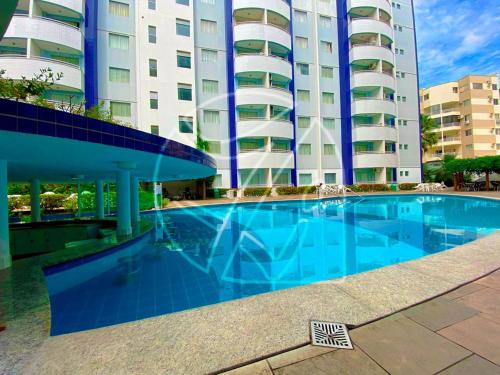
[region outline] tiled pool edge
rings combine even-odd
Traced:
[[[111,371],[142,373],[169,371],[176,373],[208,373],[236,367],[305,344],[309,341],[307,326],[308,318],[338,320],[354,325],[364,324],[452,290],[500,268],[500,232],[451,250],[416,260],[344,278],[225,303],[95,330],[50,338],[45,341],[25,369],[26,373],[64,373],[75,366],[84,374],[98,370],[107,373]],[[454,267],[453,273],[443,267]],[[443,271],[448,276],[442,277]]]
[[[17,261],[8,269],[0,271],[0,325],[6,325],[6,330],[0,333],[0,348],[2,348],[2,357],[0,361],[0,374],[11,374],[16,373],[17,365],[27,359],[30,352],[49,337],[51,316],[49,297],[44,275],[44,268],[60,265],[119,248],[125,244],[140,240],[152,230],[153,226],[144,222],[132,236],[120,239],[115,243],[105,243],[96,248],[87,247],[67,249]]]

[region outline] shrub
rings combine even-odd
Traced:
[[[46,194],[40,196],[40,205],[43,211],[46,212],[50,212],[58,208],[63,207],[64,199],[65,201],[66,196],[61,194]]]
[[[294,186],[282,186],[276,188],[276,193],[277,191],[278,195],[293,195],[298,194],[298,188]]]
[[[414,190],[415,188],[418,184],[414,183],[403,183],[398,185],[399,190],[404,191]]]
[[[317,192],[317,186],[299,186],[301,187],[297,187],[297,193],[300,194],[313,194]]]
[[[171,201],[167,198],[163,198],[162,203],[162,208],[164,208],[168,207],[168,206],[170,202]]]
[[[209,198],[215,198],[215,190],[218,190],[220,195],[220,197],[222,197],[226,194],[229,189],[225,188],[210,188],[206,190],[206,197]]]
[[[247,197],[254,197],[269,196],[271,193],[271,188],[262,187],[259,187],[255,188],[245,188],[244,191],[244,196]]]
[[[348,186],[352,191],[357,192],[373,192],[390,191],[390,187],[388,185],[384,184],[361,184],[357,185],[352,185]]]
[[[149,210],[154,208],[155,207],[154,196],[154,192],[152,191],[139,191],[139,206],[141,211],[144,210]]]

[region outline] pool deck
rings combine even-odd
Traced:
[[[36,278],[28,286],[20,289],[12,283],[10,300],[14,312],[6,323],[7,329],[0,333],[0,374],[199,374],[219,372],[255,362],[251,367],[237,369],[235,374],[290,374],[317,373],[332,366],[346,366],[355,373],[386,371],[393,373],[435,373],[456,364],[457,369],[466,369],[470,366],[486,366],[500,363],[500,279],[499,271],[483,280],[483,277],[500,269],[500,232],[448,251],[407,262],[343,278],[255,296],[228,302],[98,329],[53,337],[48,336],[50,313],[45,285],[30,267],[18,273],[23,279]],[[309,347],[309,323],[311,319],[343,322],[354,328],[352,335],[356,351],[335,351]],[[500,192],[460,194],[500,198]],[[31,301],[28,307],[20,309],[16,301]],[[11,272],[2,272],[0,278],[12,280]],[[411,351],[411,358],[403,356]],[[402,311],[418,304],[414,309]]]

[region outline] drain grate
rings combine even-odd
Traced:
[[[346,325],[341,323],[337,323],[316,321],[311,321],[311,327],[312,345],[329,347],[343,349],[353,349]]]

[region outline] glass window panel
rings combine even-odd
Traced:
[[[128,50],[129,48],[129,37],[127,36],[109,33],[109,47],[112,48],[117,49]]]
[[[176,19],[176,34],[182,36],[190,36],[190,23],[188,20]]]
[[[193,133],[193,117],[179,116],[179,132],[182,133]]]
[[[201,52],[201,58],[202,62],[204,62],[215,63],[217,60],[217,51],[215,50],[202,49]]]
[[[118,102],[110,102],[110,111],[112,116],[125,117],[131,117],[131,105],[130,103]]]
[[[112,82],[125,83],[129,83],[130,81],[130,71],[131,70],[118,68],[110,67],[109,70],[109,80]]]
[[[302,155],[311,155],[311,144],[299,144],[299,154]]]
[[[109,14],[113,15],[114,16],[129,17],[129,6],[128,4],[110,0],[109,3]]]
[[[312,174],[305,174],[301,173],[300,175],[299,173],[299,185],[312,185]]]
[[[157,71],[157,60],[153,59],[149,59],[149,73],[150,77],[157,77],[158,72]]]
[[[177,51],[177,66],[183,68],[191,68],[191,54],[188,52]]]
[[[202,19],[200,23],[200,26],[201,32],[211,34],[215,34],[217,31],[217,22],[209,20],[206,20]]]
[[[203,115],[205,124],[214,125],[219,125],[220,123],[220,113],[219,111],[205,110]]]

